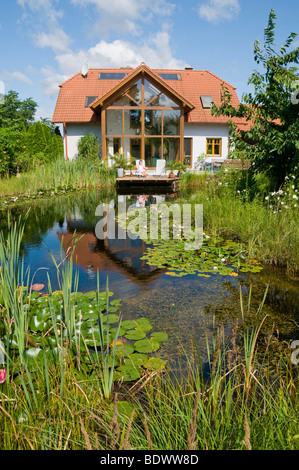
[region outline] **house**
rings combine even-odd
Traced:
[[[78,140],[87,133],[93,133],[98,139],[101,146],[101,158],[110,162],[115,152],[123,153],[131,163],[140,158],[145,160],[146,166],[154,168],[157,159],[164,159],[168,162],[173,161],[184,161],[193,167],[201,155],[205,154],[210,161],[222,161],[228,158],[229,142],[229,126],[227,117],[222,116],[218,117],[212,115],[210,108],[212,102],[219,105],[223,84],[232,95],[231,104],[237,106],[239,102],[236,89],[209,71],[203,71],[186,68],[182,70],[152,69],[143,63],[136,68],[104,69],[89,69],[86,74],[78,73],[60,85],[59,93],[52,121],[63,126],[65,158],[71,160],[76,159]],[[245,122],[236,123],[244,127]]]

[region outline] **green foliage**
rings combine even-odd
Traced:
[[[93,162],[97,161],[99,158],[99,152],[100,146],[97,138],[94,134],[90,133],[88,133],[82,137],[81,138],[78,143],[78,158],[86,161]]]
[[[13,91],[9,91],[4,97],[4,102],[0,106],[0,127],[4,127],[8,128],[13,127],[20,126],[24,123],[26,130],[34,121],[34,117],[37,107],[37,103],[30,98],[24,100],[20,100],[17,92]]]
[[[34,122],[34,116],[37,105],[31,98],[22,101],[18,97],[18,93],[11,91],[4,97],[4,103],[0,105],[0,175],[6,175],[30,170],[37,165],[52,161],[63,156],[63,144],[59,129],[44,119],[42,122]]]
[[[271,9],[268,25],[266,29],[263,49],[258,41],[255,42],[254,51],[254,61],[263,67],[263,71],[254,71],[249,79],[248,84],[253,86],[255,92],[246,94],[243,98],[244,104],[241,104],[236,108],[231,105],[231,94],[224,88],[220,107],[213,106],[213,114],[218,115],[223,115],[233,118],[243,118],[252,123],[249,130],[240,131],[235,124],[231,123],[231,136],[234,148],[233,155],[237,158],[244,158],[251,162],[253,172],[264,172],[271,178],[272,186],[276,190],[283,183],[285,176],[293,172],[295,168],[299,163],[299,104],[294,104],[291,98],[299,79],[298,68],[293,66],[299,62],[299,47],[295,45],[294,49],[290,51],[297,34],[291,33],[286,42],[279,51],[275,51],[275,13]]]

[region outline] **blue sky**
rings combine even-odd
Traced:
[[[273,7],[277,16],[277,47],[281,46],[291,32],[299,33],[299,2],[294,0],[180,0],[11,0],[6,2],[2,0],[0,12],[0,34],[1,46],[0,79],[3,83],[5,91],[16,90],[22,99],[32,97],[39,105],[36,117],[51,118],[58,93],[58,85],[81,69],[86,61],[90,67],[107,67],[136,66],[143,62],[154,68],[183,68],[187,65],[199,70],[209,70],[236,87],[239,98],[248,90],[247,81],[256,64],[253,59],[253,42],[258,39],[262,42],[270,11]]]

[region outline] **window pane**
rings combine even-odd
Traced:
[[[163,129],[164,135],[180,135],[180,111],[178,110],[164,110],[163,113]]]
[[[115,72],[101,72],[100,74],[99,72],[98,78],[102,80],[105,79],[109,80],[113,80],[117,79],[119,80],[123,78],[128,75],[127,73]]]
[[[166,162],[180,160],[179,149],[180,138],[164,138],[163,143],[163,147],[164,159],[166,159]]]
[[[141,104],[141,80],[139,80],[135,85],[126,92],[126,94],[130,96],[136,102]]]
[[[156,87],[146,80],[144,80],[144,100],[145,104],[156,96],[160,93],[160,90],[156,88]]]
[[[108,109],[106,112],[106,134],[109,135],[122,135],[122,110],[118,110]]]
[[[178,107],[178,104],[177,104],[164,94],[162,93],[150,103],[149,106],[169,107]]]
[[[162,158],[161,151],[161,138],[146,138],[145,141],[145,165],[147,166],[151,166],[155,167],[156,165],[157,160]]]
[[[145,110],[145,117],[144,115],[145,123],[145,134],[148,135],[161,135],[162,125],[162,111],[158,110]]]
[[[214,155],[220,155],[220,142],[215,142],[214,147]]]
[[[116,153],[121,153],[121,138],[117,137],[114,138],[112,137],[106,139],[107,147],[107,154],[109,157],[113,157]]]
[[[192,159],[192,138],[185,138],[184,141],[184,156],[185,158],[184,163],[188,165],[191,165]]]
[[[123,95],[114,102],[112,106],[137,106],[137,104],[128,97],[129,96]]]
[[[136,163],[136,160],[139,160],[141,157],[141,139],[135,138],[134,139],[130,139],[130,159],[131,163]]]
[[[124,131],[125,135],[139,135],[141,132],[141,112],[140,108],[135,110],[124,110]]]
[[[165,80],[181,80],[181,74],[177,73],[160,73],[159,76]]]

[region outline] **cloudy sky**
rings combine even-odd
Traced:
[[[39,105],[37,117],[51,118],[58,93],[58,85],[77,72],[88,62],[89,67],[117,68],[123,66],[137,66],[142,62],[153,68],[183,68],[188,65],[199,70],[209,70],[236,87],[240,100],[247,89],[248,78],[255,66],[253,58],[253,44],[256,39],[262,41],[270,10],[274,8],[277,18],[277,47],[281,45],[292,31],[299,34],[299,4],[297,0],[212,0],[12,0],[1,0],[0,17],[0,36],[1,40],[0,59],[0,85],[6,90],[16,90],[22,99],[32,97]]]

